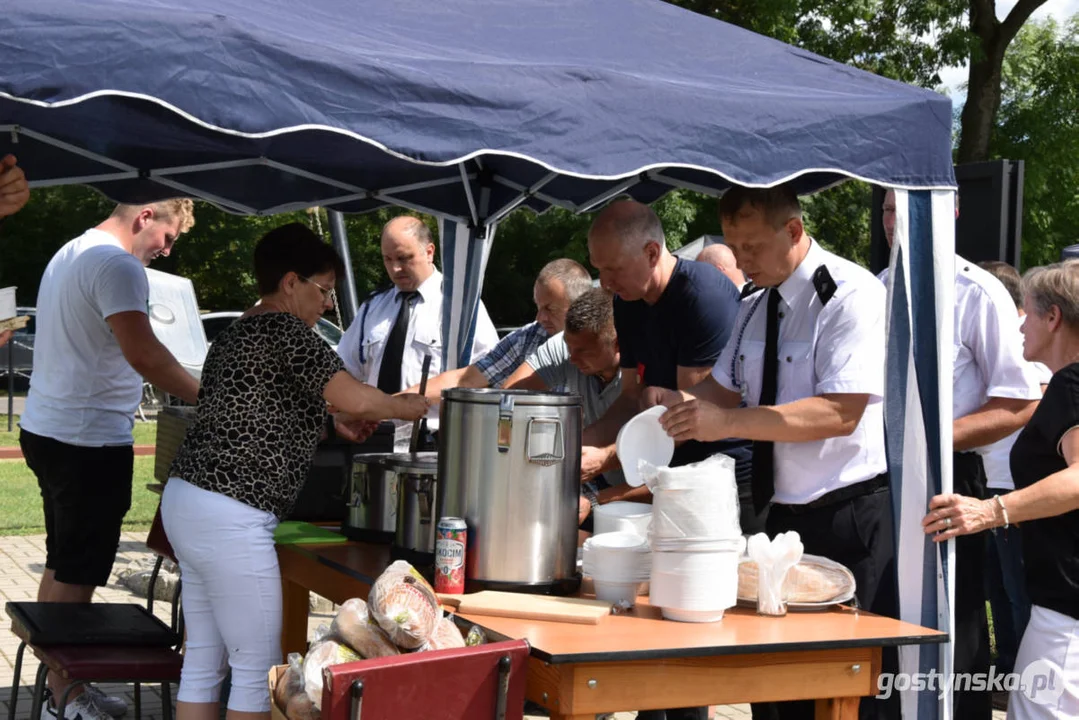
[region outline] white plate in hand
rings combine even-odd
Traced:
[[[642,459],[657,467],[667,467],[673,458],[675,442],[660,425],[659,419],[667,410],[666,406],[658,405],[634,416],[619,431],[616,441],[616,451],[620,461],[627,484],[634,487],[642,485],[644,481],[640,474],[638,464]]]

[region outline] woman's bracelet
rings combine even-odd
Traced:
[[[998,495],[993,495],[994,499],[1000,507],[1003,517],[1004,521],[1003,528],[1007,530],[1010,524],[1008,514],[1003,499]]]

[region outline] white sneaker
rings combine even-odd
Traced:
[[[128,706],[125,700],[121,697],[108,695],[95,685],[91,684],[84,685],[84,694],[89,696],[95,705],[107,714],[114,718],[122,716],[127,712]]]
[[[98,707],[87,693],[84,692],[65,706],[64,720],[112,720],[110,716]],[[59,720],[58,713],[51,694],[47,694],[42,707],[42,720]]]

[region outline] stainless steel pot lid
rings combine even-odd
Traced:
[[[384,455],[380,463],[384,467],[395,472],[437,474],[438,460],[438,453],[434,451],[411,453],[399,453]]]
[[[581,406],[581,398],[577,393],[559,392],[542,392],[526,390],[502,389],[490,389],[455,388],[442,391],[442,399],[480,404],[499,405],[504,397],[511,397],[514,405],[527,406]]]

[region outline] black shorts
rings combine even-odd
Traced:
[[[37,477],[43,501],[46,532],[46,568],[53,570],[57,581],[76,585],[103,586],[107,584],[118,547],[122,522],[130,506],[133,476],[133,446],[84,447],[72,445],[21,430],[20,445],[27,464]]]

